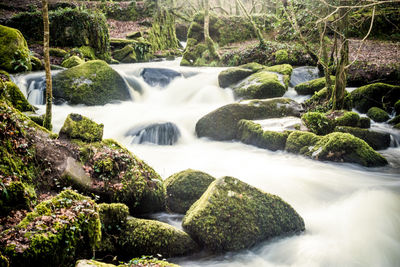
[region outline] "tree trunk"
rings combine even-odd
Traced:
[[[236,0],[237,5],[242,9],[245,15],[249,20],[250,21],[254,32],[259,40],[260,44],[260,47],[265,47],[265,43],[264,39],[260,30],[255,23],[252,18],[250,14],[248,13],[243,4],[241,1],[242,0]]]
[[[50,37],[49,30],[48,5],[48,0],[42,0],[43,19],[44,31],[44,41],[43,46],[44,58],[46,77],[46,111],[44,121],[44,125],[43,125],[46,129],[51,130],[53,125],[51,124],[52,118],[52,80],[50,67],[49,48],[49,41]]]
[[[210,38],[209,31],[209,0],[204,0],[204,40],[208,40],[206,39]]]

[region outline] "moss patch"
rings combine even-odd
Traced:
[[[62,62],[61,66],[65,68],[71,68],[82,64],[86,61],[83,60],[79,57],[74,55],[66,59]]]
[[[292,153],[305,155],[304,154],[306,153],[319,141],[321,137],[313,133],[307,132],[297,131],[293,131],[295,132],[290,133],[287,139],[286,143],[285,150]]]
[[[308,112],[304,114],[303,113],[302,120],[309,130],[314,133],[318,135],[324,135],[332,132],[335,126],[335,125],[334,121],[328,118],[324,113],[316,112]]]
[[[344,112],[343,115],[340,116],[335,119],[336,125],[339,126],[345,126],[358,127],[360,124],[360,116],[355,112]]]
[[[319,91],[325,87],[326,86],[326,82],[324,77],[320,78],[305,82],[299,84],[294,87],[296,88],[294,88],[299,95],[309,95]],[[331,75],[331,79],[334,84],[335,81],[335,77]]]
[[[390,145],[391,140],[390,135],[389,133],[384,133],[372,131],[355,127],[341,126],[337,126],[335,129],[336,132],[341,132],[348,133],[363,140],[370,146],[374,149],[377,150],[385,149],[389,147]]]
[[[94,142],[102,140],[104,125],[102,124],[98,124],[86,117],[75,113],[70,113],[67,117],[62,128],[61,129],[59,135],[62,138],[75,139],[79,139],[86,142]]]
[[[5,84],[6,96],[12,105],[14,107],[20,111],[24,112],[31,111],[35,111],[34,107],[28,102],[26,98],[20,90],[16,84],[10,81],[11,82],[5,82]]]
[[[367,113],[367,116],[376,122],[383,122],[387,121],[390,118],[387,112],[377,107],[373,107],[369,109]]]

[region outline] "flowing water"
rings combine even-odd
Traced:
[[[215,256],[205,253],[171,260],[185,266],[353,266],[400,266],[400,148],[392,147],[380,152],[388,158],[390,165],[382,168],[365,168],[358,165],[320,162],[284,152],[274,152],[235,142],[220,142],[196,138],[194,130],[198,118],[219,107],[235,101],[231,90],[218,88],[217,75],[223,69],[217,68],[186,68],[178,66],[178,61],[152,63],[117,65],[112,67],[124,76],[129,84],[140,89],[141,93],[135,92],[133,101],[91,107],[83,106],[55,105],[53,111],[54,131],[59,131],[67,115],[72,112],[87,116],[104,125],[104,138],[113,138],[124,144],[134,153],[151,165],[164,179],[176,172],[189,168],[201,170],[217,177],[229,175],[236,177],[267,192],[278,195],[293,206],[305,220],[306,231],[299,235],[278,238],[267,241],[249,250]],[[146,83],[140,75],[142,68],[167,68],[182,73],[167,85],[152,87]],[[138,134],[133,134],[132,129],[153,129],[147,131],[154,135],[154,125],[170,125],[166,127],[158,127],[157,134],[167,132],[174,141],[172,145],[156,145],[158,137],[141,142],[133,141]],[[32,94],[30,78],[37,83],[44,76],[42,72],[15,77],[15,81],[26,94]],[[297,119],[290,118],[287,120],[263,121],[263,128],[278,130],[280,126],[289,128]],[[152,215],[157,219],[179,226],[181,216],[163,213]],[[383,124],[373,124],[372,128],[392,132],[395,141],[400,132],[391,130]],[[39,107],[39,112],[44,112],[44,105],[37,105],[41,97],[29,97],[30,101]],[[35,86],[36,90],[40,90],[40,86]],[[171,127],[176,130],[171,132]]]

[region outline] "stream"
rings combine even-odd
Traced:
[[[220,142],[197,138],[194,131],[196,122],[204,115],[224,105],[235,102],[232,91],[218,87],[218,73],[225,68],[192,68],[179,66],[179,60],[147,63],[112,65],[131,85],[141,89],[141,94],[132,90],[133,100],[99,106],[71,106],[66,104],[53,106],[53,131],[58,133],[68,113],[78,113],[104,124],[104,138],[116,139],[155,169],[164,179],[175,173],[188,168],[204,171],[215,177],[232,176],[270,193],[278,195],[291,205],[305,219],[306,231],[299,235],[278,238],[264,242],[251,249],[217,256],[204,252],[187,257],[170,259],[182,266],[305,266],[309,267],[318,266],[400,266],[400,148],[395,146],[399,139],[399,131],[393,130],[385,124],[372,124],[373,129],[392,133],[393,146],[380,152],[389,160],[389,166],[378,168],[368,168],[353,164],[348,164],[321,162],[281,151],[275,152],[236,142]],[[43,88],[44,71],[12,77],[30,101],[39,108],[39,113],[44,113],[43,96],[40,92]],[[158,83],[153,80],[149,85],[141,75],[143,68],[167,68],[180,74],[173,79]],[[288,121],[277,120],[263,121],[263,128],[277,130],[281,127],[289,127],[295,118],[288,118]],[[153,217],[179,227],[181,216],[159,213]],[[299,95],[291,88],[285,96],[301,101],[307,98]],[[318,73],[302,75],[300,70],[299,80],[313,79]]]

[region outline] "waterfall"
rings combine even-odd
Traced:
[[[155,123],[148,125],[135,127],[128,131],[126,135],[129,136],[133,136],[132,143],[137,144],[149,143],[161,145],[172,145],[176,143],[181,134],[178,128],[175,124],[168,122],[164,123]]]

